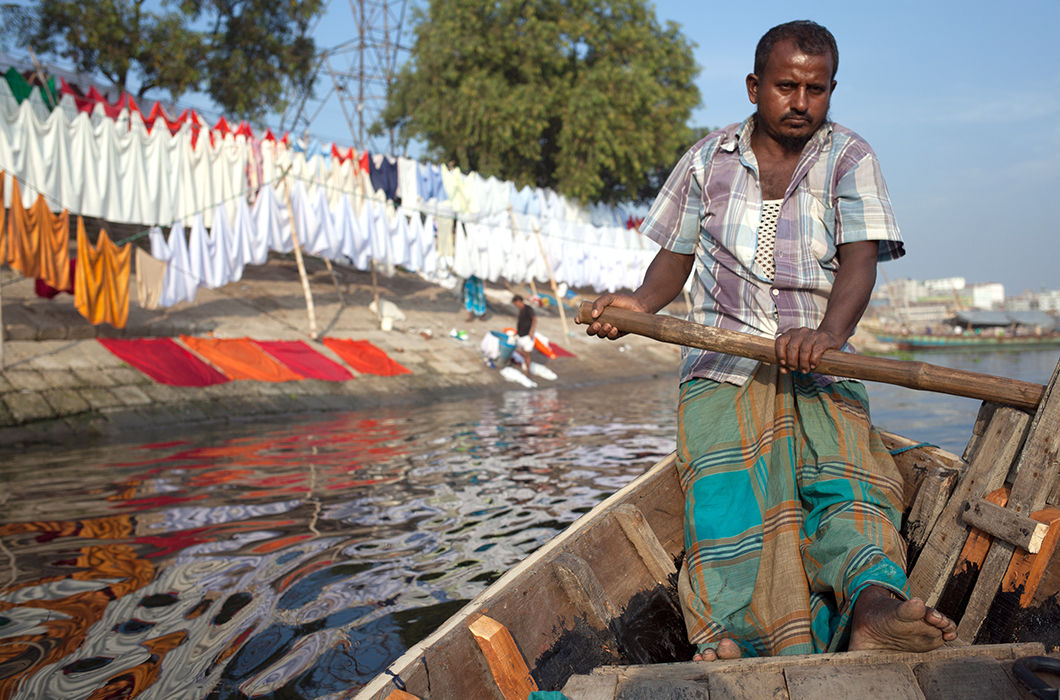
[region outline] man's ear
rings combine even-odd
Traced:
[[[753,73],[749,73],[746,78],[746,87],[749,100],[752,104],[757,104],[757,94],[759,83],[759,79],[757,75]]]

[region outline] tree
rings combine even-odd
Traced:
[[[226,112],[238,117],[259,118],[271,111],[282,111],[287,86],[307,91],[313,82],[315,43],[308,35],[310,21],[322,10],[323,0],[100,0],[88,3],[59,0],[39,0],[32,6],[4,6],[5,40],[28,45],[39,53],[71,60],[79,71],[104,77],[118,88],[142,97],[151,91],[166,90],[174,101],[187,92],[202,90]]]
[[[671,21],[662,28],[645,0],[496,0],[489,2],[431,0],[427,9],[415,13],[415,40],[409,60],[395,78],[379,127],[394,128],[406,143],[413,138],[424,141],[434,159],[525,185],[548,187],[582,201],[627,201],[641,198],[651,172],[671,168],[693,134],[686,124],[700,97],[693,81],[698,72],[690,44]]]

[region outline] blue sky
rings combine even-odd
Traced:
[[[881,279],[963,276],[970,282],[1002,282],[1010,295],[1025,291],[1060,288],[1056,258],[1060,257],[1060,224],[1051,203],[1060,198],[1060,2],[1053,0],[945,3],[928,0],[863,3],[847,1],[805,3],[795,11],[793,3],[765,0],[753,4],[664,0],[655,4],[660,21],[673,20],[695,45],[702,102],[692,117],[694,125],[719,126],[741,120],[751,112],[743,80],[752,67],[754,46],[765,29],[788,20],[806,18],[821,22],[836,35],[840,51],[838,86],[832,102],[832,118],[864,136],[878,153],[907,246],[907,257],[882,267]],[[320,47],[335,45],[349,36],[350,14],[344,3],[334,3],[317,34]],[[333,98],[313,123],[311,131],[339,138],[348,131],[337,103]],[[317,87],[320,94],[331,84],[325,78]]]

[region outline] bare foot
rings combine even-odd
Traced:
[[[712,649],[707,649],[694,655],[692,661],[707,661],[736,659],[742,657],[742,652],[739,646],[731,639],[726,638],[720,641],[716,650]]]
[[[938,648],[945,642],[954,640],[957,636],[955,623],[917,598],[904,601],[894,598],[889,590],[878,586],[870,586],[860,594],[854,607],[849,646],[849,651],[871,649],[917,652],[923,652]]]

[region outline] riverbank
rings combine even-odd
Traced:
[[[215,290],[199,288],[195,301],[149,312],[132,302],[126,329],[90,325],[75,309],[71,294],[48,299],[35,296],[34,281],[3,273],[4,362],[0,377],[0,448],[43,443],[60,444],[95,438],[131,440],[197,424],[234,422],[466,397],[488,392],[528,391],[485,365],[478,345],[485,333],[515,326],[516,310],[510,303],[512,292],[528,295],[530,290],[486,284],[486,317],[469,322],[458,293],[402,271],[377,276],[379,297],[396,305],[405,319],[394,319],[392,331],[381,331],[379,317],[369,308],[374,299],[370,273],[336,267],[334,279],[319,259],[306,259],[319,337],[367,339],[409,370],[410,374],[388,377],[359,374],[349,381],[300,380],[280,383],[242,380],[202,387],[162,385],[122,361],[98,342],[97,337],[128,338],[198,336],[306,341],[323,356],[343,364],[331,350],[310,338],[305,298],[293,256],[272,256],[266,265],[246,268],[243,280]],[[568,319],[565,330],[555,307],[538,308],[538,331],[575,355],[548,360],[535,352],[534,360],[548,365],[566,387],[626,380],[676,377],[679,348],[632,336],[611,343],[588,337]],[[466,341],[450,337],[453,330],[468,332]],[[538,380],[541,389],[552,382]]]

